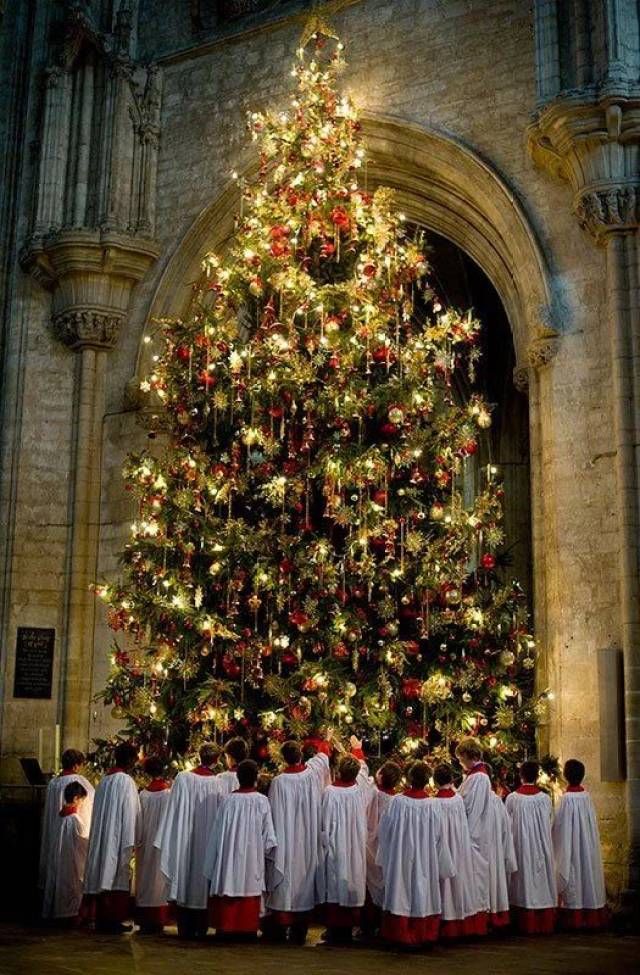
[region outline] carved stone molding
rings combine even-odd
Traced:
[[[53,317],[52,326],[55,335],[65,344],[72,349],[90,347],[109,349],[115,346],[124,317],[122,314],[112,314],[91,310],[75,310],[63,312]]]
[[[513,382],[516,389],[519,392],[526,395],[528,393],[530,382],[529,369],[529,365],[517,365],[513,370]]]
[[[549,103],[537,112],[528,128],[528,149],[535,163],[548,171],[553,177],[568,181],[574,193],[573,207],[580,224],[600,244],[610,233],[625,233],[637,230],[640,222],[640,174],[637,163],[640,140],[640,88],[632,92],[627,85],[626,93],[598,91],[592,87],[566,92]]]
[[[544,367],[550,363],[555,357],[557,353],[559,342],[559,334],[557,330],[546,324],[541,324],[536,327],[533,337],[528,347],[527,354],[530,366],[535,369],[539,369]]]

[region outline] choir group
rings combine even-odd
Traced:
[[[44,917],[75,923],[90,916],[98,930],[118,932],[131,929],[125,922],[133,918],[143,933],[159,932],[175,920],[181,937],[198,938],[214,927],[218,940],[254,940],[303,944],[314,917],[326,924],[325,943],[349,943],[355,933],[400,946],[419,947],[436,941],[482,935],[511,926],[524,934],[545,934],[557,929],[600,929],[606,925],[607,911],[598,828],[592,801],[582,784],[585,770],[581,762],[570,759],[563,768],[567,787],[554,812],[549,795],[538,787],[538,763],[526,760],[520,767],[521,786],[503,801],[495,792],[477,740],[465,738],[455,751],[464,775],[459,789],[454,788],[455,770],[444,764],[432,770],[421,760],[404,769],[388,760],[371,779],[360,742],[353,737],[350,755],[336,741],[286,742],[281,746],[282,772],[272,777],[260,772],[243,739],[235,738],[225,745],[221,772],[217,745],[203,745],[198,768],[180,772],[170,785],[157,758],[146,758],[143,768],[150,781],[140,793],[131,774],[139,759],[134,747],[121,743],[115,753],[116,763],[95,789],[79,772],[85,757],[72,749],[63,754],[63,772],[48,784],[40,861]]]

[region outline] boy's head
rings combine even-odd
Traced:
[[[537,761],[528,760],[521,763],[519,771],[520,777],[523,784],[535,785],[539,775],[540,767]]]
[[[257,785],[258,792],[266,796],[268,795],[270,786],[273,778],[271,773],[264,771],[258,772]]]
[[[207,742],[200,747],[199,754],[200,762],[203,767],[209,768],[216,764],[219,756],[219,750],[218,746],[211,742]]]
[[[65,772],[72,772],[84,765],[85,759],[84,753],[75,749],[66,749],[61,756],[62,767]]]
[[[123,742],[116,747],[114,755],[116,767],[128,772],[134,768],[138,759],[138,751],[135,746],[127,742]]]
[[[302,756],[302,749],[300,743],[293,740],[285,741],[281,748],[281,754],[287,766],[295,766],[301,764]]]
[[[407,774],[407,778],[410,788],[417,791],[423,791],[431,775],[431,771],[426,762],[420,761],[415,761],[409,768]]]
[[[235,768],[248,758],[249,751],[247,743],[243,738],[238,737],[234,737],[227,742],[224,747],[225,758],[228,768]]]
[[[75,781],[67,785],[64,790],[64,800],[66,804],[79,804],[87,797],[87,792],[83,785],[79,782]]]
[[[152,755],[145,759],[143,766],[144,771],[146,775],[153,779],[161,777],[164,771],[164,762],[160,756]]]
[[[256,762],[250,759],[244,759],[239,763],[236,771],[240,788],[244,789],[255,788],[256,786],[259,768]]]
[[[392,761],[386,761],[378,770],[375,777],[379,787],[386,790],[392,790],[396,788],[402,776],[402,771],[400,766],[396,763]]]
[[[340,758],[337,767],[337,776],[339,780],[345,784],[352,784],[356,781],[361,765],[360,761],[351,755],[345,755]]]
[[[450,765],[444,764],[440,764],[435,769],[433,773],[433,779],[436,786],[440,789],[453,786],[453,771]]]
[[[585,767],[583,763],[575,759],[570,759],[565,763],[563,772],[565,780],[567,781],[570,786],[578,786],[582,784],[585,776]]]
[[[317,745],[310,741],[305,741],[302,747],[302,758],[305,763],[310,759],[314,757],[318,752]]]
[[[467,769],[482,761],[483,755],[482,750],[477,740],[472,737],[466,737],[461,740],[456,748],[455,754],[458,759],[464,768]]]

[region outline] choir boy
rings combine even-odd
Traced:
[[[249,752],[247,742],[242,738],[236,737],[229,740],[224,747],[224,756],[226,767],[225,771],[218,774],[217,779],[218,788],[221,798],[227,795],[239,788],[237,773],[237,769],[240,763],[248,758]]]
[[[144,771],[150,780],[140,794],[141,811],[136,842],[136,907],[135,918],[142,934],[160,933],[169,920],[168,891],[168,882],[161,870],[160,861],[160,851],[153,845],[168,805],[171,784],[163,777],[164,765],[162,759],[156,756],[151,756],[144,762]]]
[[[442,821],[442,826],[451,855],[455,874],[441,879],[440,884],[442,903],[442,921],[440,929],[440,938],[447,939],[487,934],[487,913],[481,910],[477,899],[471,840],[463,799],[456,791],[453,785],[453,771],[449,765],[439,765],[434,769],[433,780],[436,788],[435,799]]]
[[[303,765],[301,745],[296,740],[283,743],[281,753],[286,768],[271,781],[269,797],[277,843],[274,858],[267,864],[267,888],[266,907],[269,913],[263,925],[264,940],[284,941],[288,939],[291,943],[304,944],[315,903],[315,881],[320,851],[320,806],[322,794],[330,774],[328,757],[324,751],[320,751]]]
[[[179,936],[192,939],[205,937],[208,927],[208,882],[203,873],[203,865],[207,842],[212,829],[219,800],[217,780],[213,767],[217,763],[218,749],[213,743],[205,743],[200,750],[200,764],[197,768],[180,772],[176,777],[170,792],[164,816],[153,844],[161,851],[160,864],[162,872],[169,882],[168,899],[176,904],[177,923]]]
[[[272,857],[277,846],[269,800],[257,790],[258,766],[253,760],[242,760],[237,767],[238,789],[222,799],[207,846],[204,868],[205,875],[210,881],[210,923],[215,928],[218,940],[255,940],[259,928],[262,895],[265,890],[265,861]]]
[[[520,767],[521,786],[506,799],[505,807],[511,821],[517,864],[517,869],[510,877],[510,900],[512,908],[512,916],[521,934],[548,934],[553,932],[556,920],[557,889],[554,871],[551,825],[553,809],[550,797],[538,787],[539,765],[534,761],[524,761]]]
[[[368,787],[368,770],[361,757],[361,743],[352,738],[355,754],[342,756],[338,763],[335,783],[327,787],[322,797],[321,824],[322,851],[318,867],[318,901],[325,905],[323,913],[327,929],[324,940],[327,944],[349,943],[352,939],[354,926],[360,924],[360,916],[366,895],[367,809],[373,792]]]
[[[62,824],[59,813],[64,803],[64,793],[66,786],[72,782],[79,782],[87,792],[86,800],[80,805],[80,814],[88,836],[90,827],[94,796],[94,786],[80,773],[85,761],[84,753],[74,749],[67,749],[62,755],[62,772],[49,781],[46,792],[41,835],[39,870],[39,886],[43,891],[46,886],[50,858],[57,856],[58,844],[57,846],[58,833]]]
[[[441,881],[455,875],[439,805],[424,791],[431,771],[423,761],[417,761],[408,770],[408,788],[400,795],[394,797],[380,823],[378,861],[382,868],[384,883],[383,911],[381,934],[388,941],[406,948],[417,948],[438,940],[442,912]]]
[[[134,745],[122,743],[115,748],[115,765],[98,784],[95,794],[85,878],[85,894],[95,899],[96,915],[96,929],[109,933],[121,933],[131,928],[123,923],[130,915],[131,860],[134,852],[140,805],[137,788],[130,774],[136,765],[138,754]]]
[[[373,935],[380,927],[384,888],[382,870],[377,862],[379,826],[381,820],[397,790],[402,774],[400,766],[394,762],[388,760],[378,770],[375,776],[375,788],[369,802],[367,818],[367,897],[361,925],[365,934]]]
[[[476,739],[470,737],[462,740],[455,751],[466,775],[460,789],[467,815],[472,847],[476,888],[479,910],[487,913],[489,925],[494,929],[506,928],[510,924],[508,877],[517,867],[509,819],[505,812],[503,802],[493,793],[488,769],[482,758],[482,751]]]
[[[564,776],[569,786],[559,803],[552,829],[560,907],[559,914],[560,926],[567,930],[602,930],[608,925],[608,913],[598,825],[594,807],[590,796],[583,786],[585,768],[581,761],[571,759],[564,765]]]
[[[89,831],[83,809],[89,798],[86,788],[78,781],[71,781],[65,787],[62,807],[58,813],[60,826],[56,833],[56,848],[50,855],[43,904],[43,917],[51,918],[69,923],[78,923],[83,895],[83,885],[88,845]]]

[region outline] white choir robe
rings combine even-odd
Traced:
[[[491,925],[496,928],[509,925],[509,905],[508,876],[516,867],[509,821],[501,801],[492,791],[490,779],[483,764],[479,763],[466,776],[460,788],[460,794],[463,799],[470,832],[479,909],[488,912]]]
[[[57,835],[62,823],[59,813],[64,804],[64,791],[67,785],[73,782],[79,782],[86,790],[87,796],[83,803],[79,813],[88,834],[90,828],[95,791],[93,785],[83,776],[74,772],[67,772],[63,770],[61,774],[51,779],[47,785],[42,823],[41,836],[39,870],[39,888],[45,889],[49,856],[57,851]]]
[[[169,882],[169,900],[174,901],[179,907],[194,910],[206,910],[208,901],[208,881],[203,874],[203,865],[208,838],[212,829],[219,801],[219,795],[216,776],[207,769],[198,768],[192,771],[179,772],[174,781],[164,817],[159,827],[154,843],[161,851],[161,870]]]
[[[382,868],[384,881],[383,915],[381,933],[388,940],[401,944],[418,945],[437,940],[442,909],[441,880],[454,877],[454,868],[439,806],[422,791],[407,790],[404,794],[394,797],[380,823],[378,861]]]
[[[608,924],[608,910],[606,904],[606,893],[597,818],[591,797],[581,786],[570,787],[560,800],[552,827],[552,832],[560,906],[560,922],[563,928],[575,930],[584,929],[601,929]]]
[[[129,892],[131,876],[130,865],[134,849],[140,806],[138,792],[132,777],[120,770],[114,770],[103,778],[96,789],[95,796],[85,877],[85,893],[92,895],[113,891]]]
[[[551,832],[551,824],[553,809],[550,797],[534,785],[524,785],[506,798],[505,809],[510,819],[518,869],[512,873],[509,882],[510,901],[519,931],[525,934],[550,933],[554,930],[557,899]]]
[[[270,786],[269,797],[277,843],[274,857],[267,863],[267,889],[266,906],[274,922],[286,925],[293,923],[290,914],[299,915],[312,911],[316,905],[315,882],[320,853],[320,801],[329,775],[329,761],[326,754],[318,753],[304,765],[296,766],[275,776]]]
[[[218,787],[218,791],[221,799],[235,791],[239,788],[239,783],[236,770],[234,769],[229,769],[217,774],[216,778]]]
[[[77,812],[70,806],[65,806],[62,813],[58,813],[61,825],[55,834],[55,850],[51,849],[48,866],[42,913],[43,917],[62,919],[74,918],[79,915],[83,896],[83,885],[89,838],[89,831],[83,809]]]
[[[258,930],[262,895],[266,888],[265,863],[272,857],[277,845],[269,800],[255,789],[240,789],[227,796],[221,801],[208,842],[204,865],[204,874],[210,882],[210,916],[212,925],[221,933],[252,933]]]
[[[373,797],[366,764],[362,762],[356,783],[348,785],[337,782],[327,787],[322,797],[321,814],[321,850],[317,876],[317,891],[318,903],[327,905],[325,909],[325,921],[329,928],[337,927],[346,928],[352,927],[360,921],[360,908],[365,904],[366,894],[367,813],[369,804]]]
[[[440,936],[444,938],[452,938],[487,933],[487,914],[479,908],[470,833],[463,798],[453,789],[440,789],[434,798],[442,820],[442,827],[451,855],[455,876],[442,878],[440,882],[442,905]]]
[[[136,873],[135,882],[136,904],[136,921],[143,926],[163,926],[169,922],[168,900],[169,886],[167,879],[162,872],[160,862],[160,850],[153,845],[159,829],[167,810],[170,794],[170,784],[159,778],[153,781],[140,792],[141,811],[136,839]]]
[[[378,908],[382,907],[384,891],[384,885],[382,869],[377,862],[377,858],[379,842],[379,825],[382,818],[395,794],[393,791],[384,790],[378,787],[373,792],[369,803],[367,815],[367,847],[366,860],[367,870],[366,881],[368,894],[374,906]]]

